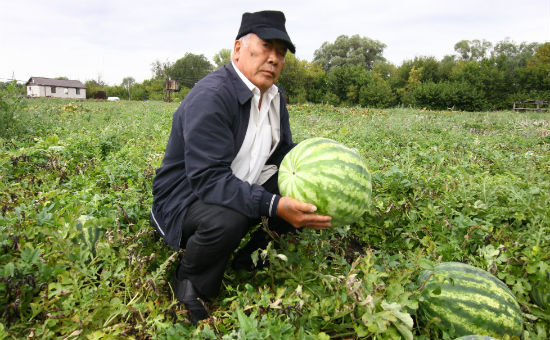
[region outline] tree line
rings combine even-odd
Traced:
[[[550,43],[516,43],[507,39],[494,44],[485,40],[465,40],[457,42],[454,47],[455,53],[438,60],[434,57],[428,56],[406,60],[396,67],[382,56],[386,44],[366,37],[341,35],[333,42],[326,42],[315,51],[313,61],[300,60],[288,52],[286,63],[278,83],[290,103],[324,103],[342,106],[357,106],[381,108],[403,106],[443,110],[447,109],[473,111],[510,109],[514,101],[539,99],[550,100]],[[231,51],[223,48],[213,57],[214,65],[203,55],[188,53],[174,63],[156,61],[150,66],[154,77],[137,84],[132,77],[125,78],[119,86],[108,86],[94,80],[86,81],[88,98],[93,98],[98,91],[105,91],[107,95],[136,100],[163,100],[166,79],[176,80],[181,88],[171,96],[175,100],[182,100],[196,82],[215,69],[229,62]]]

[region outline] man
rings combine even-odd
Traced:
[[[157,169],[153,184],[154,200],[151,215],[153,223],[168,245],[177,250],[181,247],[187,249],[175,272],[173,286],[176,298],[185,305],[194,324],[209,316],[202,300],[217,296],[227,263],[249,228],[258,224],[261,217],[269,217],[269,227],[279,233],[302,227],[321,229],[330,225],[330,217],[314,214],[316,206],[286,197],[280,197],[277,185],[277,169],[285,154],[295,145],[292,141],[287,108],[279,90],[275,85],[283,67],[287,50],[295,53],[295,48],[286,31],[284,14],[276,10],[243,14],[240,28],[234,45],[231,63],[205,77],[194,86],[173,116],[172,128],[161,167]],[[268,238],[262,229],[251,236],[251,241],[234,256],[233,268],[252,270],[252,261],[250,255],[254,250],[267,245]]]

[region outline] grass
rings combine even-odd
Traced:
[[[167,281],[181,254],[171,252],[156,235],[148,220],[153,173],[160,164],[177,104],[158,102],[80,102],[56,100],[29,100],[14,116],[20,124],[3,134],[0,145],[0,339],[36,338],[45,339],[109,339],[113,338],[156,339],[194,338],[205,339],[267,339],[272,338],[335,339],[453,339],[453,333],[437,326],[436,320],[424,320],[418,307],[419,295],[416,278],[421,270],[441,261],[462,261],[490,271],[507,284],[519,300],[525,319],[523,339],[547,339],[550,335],[550,316],[532,301],[531,294],[549,272],[550,131],[548,114],[503,112],[438,112],[400,108],[379,110],[312,105],[289,106],[295,142],[318,136],[335,139],[357,150],[366,159],[373,176],[373,208],[353,226],[340,226],[324,232],[304,231],[295,236],[283,238],[279,248],[271,247],[259,255],[269,257],[272,265],[247,277],[228,269],[220,297],[211,303],[212,318],[195,329],[189,322],[185,311],[175,303]]]

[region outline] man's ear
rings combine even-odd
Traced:
[[[242,46],[242,42],[238,40],[236,40],[234,44],[234,47],[232,55],[232,60],[236,62],[239,60],[240,54],[240,50]]]

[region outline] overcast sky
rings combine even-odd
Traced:
[[[131,76],[139,82],[152,77],[151,64],[157,60],[174,62],[188,53],[203,54],[210,60],[223,48],[231,48],[239,27],[242,13],[268,9],[283,10],[287,19],[287,30],[297,49],[295,56],[312,62],[314,53],[325,41],[333,42],[338,36],[358,34],[387,44],[383,56],[398,67],[403,61],[419,56],[433,56],[440,60],[444,55],[454,54],[454,44],[461,40],[484,39],[493,43],[508,39],[517,42],[550,42],[550,0],[354,0],[282,0],[268,4],[261,1],[193,0],[152,1],[128,0],[58,1],[0,0],[0,82],[13,77],[26,81],[31,76],[54,77],[64,76],[83,81],[99,78],[110,85],[119,84],[124,77]]]

